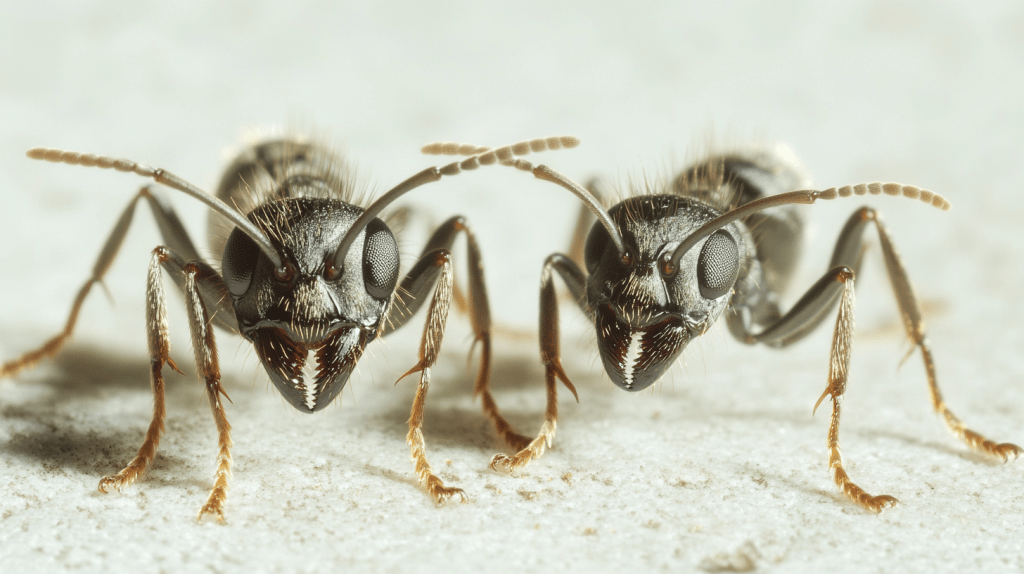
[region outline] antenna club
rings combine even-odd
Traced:
[[[830,199],[850,197],[854,195],[887,195],[895,197],[905,197],[909,199],[917,199],[932,206],[944,211],[950,210],[952,206],[950,202],[942,196],[933,192],[909,184],[872,182],[831,188],[817,193],[816,197],[822,199]]]
[[[31,159],[89,167],[97,167],[103,169],[113,169],[124,172],[132,172],[145,176],[152,176],[153,169],[129,160],[63,150],[52,148],[40,148],[29,149],[25,155]]]
[[[568,149],[577,147],[580,143],[580,139],[574,136],[555,136],[524,141],[494,149],[484,146],[479,146],[454,142],[434,142],[421,147],[421,153],[429,155],[447,155],[480,156],[484,154],[489,154],[500,162],[508,161],[512,156],[518,156],[551,150]]]
[[[482,146],[477,146],[470,144],[460,144],[456,142],[436,142],[425,145],[421,149],[421,153],[429,155],[464,155],[462,156],[476,155],[487,152],[490,148]]]
[[[569,149],[577,147],[580,143],[580,139],[573,136],[565,136],[560,138],[549,138],[547,143],[551,149],[558,149],[558,147]],[[551,140],[557,140],[557,148],[555,143]]]
[[[56,161],[48,157],[51,152],[60,150],[54,150],[51,148],[39,147],[29,149],[26,153],[26,156],[32,159],[37,160]]]

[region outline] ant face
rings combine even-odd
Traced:
[[[609,214],[621,233],[626,252],[620,255],[610,241],[609,233],[599,224],[595,224],[587,240],[585,258],[588,273],[587,296],[595,313],[599,351],[606,371],[617,386],[630,391],[641,391],[657,381],[675,361],[691,340],[703,334],[725,310],[734,284],[739,274],[744,244],[738,226],[730,224],[712,234],[696,249],[691,250],[679,261],[678,270],[672,267],[669,260],[677,246],[692,232],[719,215],[718,211],[694,199],[668,195],[632,197],[611,208]]]
[[[333,264],[336,247],[362,210],[337,200],[300,198],[265,204],[249,214],[249,218],[269,236],[283,257],[283,269],[277,270],[251,239],[236,229],[227,240],[223,260],[224,281],[232,295],[241,334],[252,341],[263,366],[282,395],[301,412],[313,413],[327,406],[343,389],[366,344],[375,338],[397,283],[399,264],[397,245],[391,232],[380,219],[373,219],[347,254],[345,268],[338,273]],[[316,353],[316,380],[306,382],[303,371],[309,353]]]

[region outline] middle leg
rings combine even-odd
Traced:
[[[426,447],[422,430],[426,396],[428,391],[432,368],[436,361],[441,345],[452,298],[453,278],[451,256],[447,249],[438,249],[425,255],[410,272],[407,278],[420,279],[438,276],[437,281],[429,307],[420,345],[418,363],[403,375],[400,379],[416,372],[420,372],[420,381],[417,388],[408,423],[409,427],[407,438],[411,459],[420,482],[437,505],[443,505],[451,496],[458,495],[464,503],[466,499],[463,489],[445,486],[443,482],[434,472],[426,456]]]

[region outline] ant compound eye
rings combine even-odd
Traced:
[[[222,274],[229,291],[235,297],[242,297],[248,291],[260,253],[260,249],[252,239],[236,227],[231,233],[226,243],[222,259]]]
[[[739,253],[737,245],[729,233],[719,230],[708,237],[699,255],[697,266],[697,277],[701,296],[709,300],[718,298],[730,291],[738,276],[739,270]]]
[[[396,241],[390,229],[379,219],[374,219],[366,226],[363,259],[363,272],[364,282],[367,293],[376,299],[389,299],[394,291],[397,282],[399,270],[399,255]]]
[[[599,223],[595,223],[588,235],[585,245],[584,256],[585,265],[589,274],[594,274],[596,268],[598,267],[610,241],[610,237],[606,229]]]

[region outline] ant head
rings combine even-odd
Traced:
[[[618,251],[605,228],[598,222],[591,231],[584,250],[588,274],[587,298],[595,312],[599,351],[606,370],[616,385],[631,392],[645,389],[659,379],[673,363],[691,340],[703,334],[727,308],[733,285],[739,276],[744,250],[743,236],[736,224],[729,224],[709,235],[700,247],[684,255],[675,269],[669,267],[675,248],[691,233],[721,214],[698,200],[672,195],[632,197],[611,208],[608,213],[622,236],[623,252]]]
[[[399,274],[399,254],[394,235],[380,219],[372,219],[349,249],[344,270],[334,267],[334,254],[343,236],[363,210],[338,200],[311,198],[294,198],[263,204],[247,216],[271,240],[284,264],[277,268],[245,233],[236,228],[228,238],[222,260],[223,278],[232,298],[241,334],[254,343],[258,356],[279,391],[294,407],[305,412],[316,412],[331,402],[342,390],[366,343],[374,339],[387,312]],[[317,370],[315,381],[305,381],[303,371],[309,352],[316,353]]]

